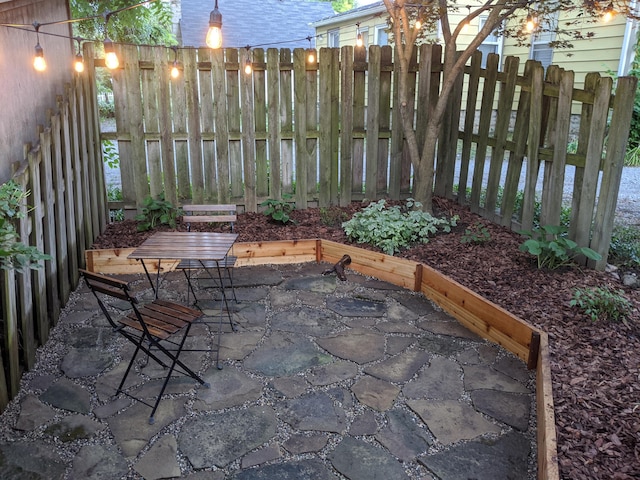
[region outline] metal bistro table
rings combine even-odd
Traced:
[[[158,232],[146,240],[127,257],[135,259],[142,263],[144,270],[157,298],[160,284],[162,260],[184,260],[199,261],[213,279],[213,274],[203,264],[208,263],[215,263],[222,298],[219,323],[221,327],[225,307],[231,327],[235,330],[232,318],[232,313],[229,307],[220,265],[231,249],[238,236],[232,233],[204,232]],[[157,260],[157,268],[155,284],[144,260]]]

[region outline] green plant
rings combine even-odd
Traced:
[[[461,243],[465,243],[482,244],[489,242],[491,239],[491,235],[488,229],[484,224],[480,222],[476,222],[465,229],[465,231],[461,238]]]
[[[331,207],[321,207],[319,210],[320,218],[320,222],[324,225],[333,227],[341,225],[344,221],[348,220],[348,216],[343,210],[338,207],[333,206]]]
[[[631,303],[625,298],[623,290],[617,290],[605,285],[605,287],[594,287],[574,290],[570,305],[577,307],[584,313],[589,316],[592,321],[603,320],[624,320],[632,307]]]
[[[357,213],[348,221],[341,225],[349,238],[359,243],[368,243],[380,248],[386,253],[390,255],[417,242],[427,243],[430,235],[436,234],[439,229],[445,232],[450,232],[451,226],[455,226],[458,219],[456,215],[450,219],[434,217],[428,213],[420,210],[421,204],[411,199],[407,199],[406,204],[403,208],[399,206],[388,206],[384,200],[369,204],[366,208]]]
[[[518,232],[528,238],[518,247],[521,251],[529,253],[537,258],[537,265],[539,269],[545,268],[554,269],[570,264],[577,255],[582,255],[594,260],[600,260],[602,256],[588,247],[579,247],[576,242],[567,238],[568,229],[564,226],[552,225],[545,225],[537,228],[530,232]]]
[[[640,167],[640,145],[638,145],[627,149],[625,154],[624,165],[627,166]]]
[[[103,155],[104,161],[110,168],[114,169],[119,167],[119,153],[113,141],[108,140],[103,141]]]
[[[23,244],[20,240],[14,224],[16,219],[24,218],[25,213],[20,209],[29,193],[22,190],[22,186],[11,180],[0,186],[0,268],[7,270],[12,269],[22,273],[26,268],[33,269],[42,268],[41,260],[50,260],[51,256],[40,252],[36,247]]]
[[[636,267],[640,266],[640,227],[622,224],[614,225],[614,227],[610,244],[608,260],[612,263],[623,266]]]
[[[137,231],[146,231],[154,228],[161,224],[165,224],[176,229],[177,218],[178,214],[177,210],[170,202],[165,200],[162,194],[159,199],[155,199],[149,196],[145,199],[141,213],[134,218],[139,222],[137,226]]]
[[[295,209],[295,205],[290,202],[291,196],[292,195],[284,194],[282,199],[267,199],[259,205],[266,208],[263,213],[266,216],[271,217],[271,220],[277,223],[287,224],[288,223],[295,223],[290,217],[290,213]]]

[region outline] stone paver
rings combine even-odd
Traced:
[[[43,360],[22,384],[23,389],[6,411],[16,415],[0,419],[0,478],[58,479],[81,478],[100,480],[182,478],[192,480],[310,480],[409,479],[413,480],[527,478],[532,448],[531,401],[535,384],[522,361],[476,336],[420,295],[347,271],[347,282],[337,281],[334,275],[322,275],[328,264],[295,264],[236,269],[234,279],[239,303],[231,303],[237,333],[224,323],[220,355],[224,369],[217,370],[213,354],[186,351],[182,358],[211,385],[208,389],[177,373],[169,382],[152,426],[149,422],[150,407],[123,395],[113,397],[134,348],[107,327],[92,297],[83,287],[74,293],[75,301],[65,312],[50,336],[66,341],[64,348],[43,347]],[[201,307],[213,325],[195,325],[186,345],[197,350],[214,346],[220,295],[205,277],[197,280]],[[165,370],[152,362],[145,368],[137,360],[124,388],[149,400],[158,392]],[[186,299],[186,286],[182,274],[169,273],[161,289],[169,298]],[[153,296],[142,275],[129,276],[145,299]]]

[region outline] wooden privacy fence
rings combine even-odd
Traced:
[[[255,212],[262,200],[294,193],[296,206],[346,204],[354,200],[409,197],[412,191],[412,165],[404,149],[398,111],[394,109],[396,74],[391,47],[320,49],[317,63],[308,63],[306,50],[182,49],[175,52],[162,47],[120,46],[123,67],[112,73],[117,132],[103,133],[101,139],[118,141],[124,207],[139,208],[148,194],[157,199],[161,194],[175,205],[185,202],[233,202]],[[440,136],[434,188],[436,195],[454,198],[496,222],[511,226],[517,213],[517,228],[532,229],[537,198],[541,203],[540,224],[559,224],[563,199],[572,199],[570,234],[581,246],[589,245],[604,256],[598,266],[603,268],[609,244],[636,84],[635,78],[619,78],[616,93],[612,96],[612,79],[593,72],[587,76],[584,89],[574,87],[574,73],[552,65],[545,74],[541,64],[529,60],[520,75],[518,57],[506,58],[501,72],[498,55],[489,55],[484,69],[477,51],[454,88]],[[422,45],[409,75],[419,143],[442,80],[441,46]],[[580,112],[576,153],[568,153],[572,112]],[[575,168],[572,193],[563,190],[566,169]],[[175,59],[183,70],[179,79],[170,79],[169,68]],[[525,191],[521,211],[515,211],[518,190]],[[241,67],[251,59],[253,72],[247,75]],[[542,192],[535,192],[541,175]]]
[[[108,217],[97,113],[95,81],[90,75],[76,78],[58,99],[57,108],[48,112],[48,125],[38,127],[39,145],[25,145],[25,159],[16,163],[13,178],[26,191],[31,192],[23,207],[24,216],[17,227],[21,242],[35,246],[52,257],[43,268],[19,273],[9,270],[1,270],[1,300],[0,389],[0,412],[18,391],[22,371],[33,368],[36,358],[36,348],[46,342],[51,327],[57,323],[61,309],[78,283],[78,266],[84,266],[85,259],[84,252],[104,229]],[[93,58],[92,46],[87,46],[85,62]]]

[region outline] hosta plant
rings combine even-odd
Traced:
[[[567,237],[567,228],[563,226],[553,225],[545,225],[530,231],[519,232],[527,238],[519,247],[519,249],[532,255],[537,258],[537,266],[539,269],[546,268],[551,270],[571,264],[576,256],[583,255],[588,258],[596,261],[602,258],[600,254],[587,247],[581,247],[574,241]]]

